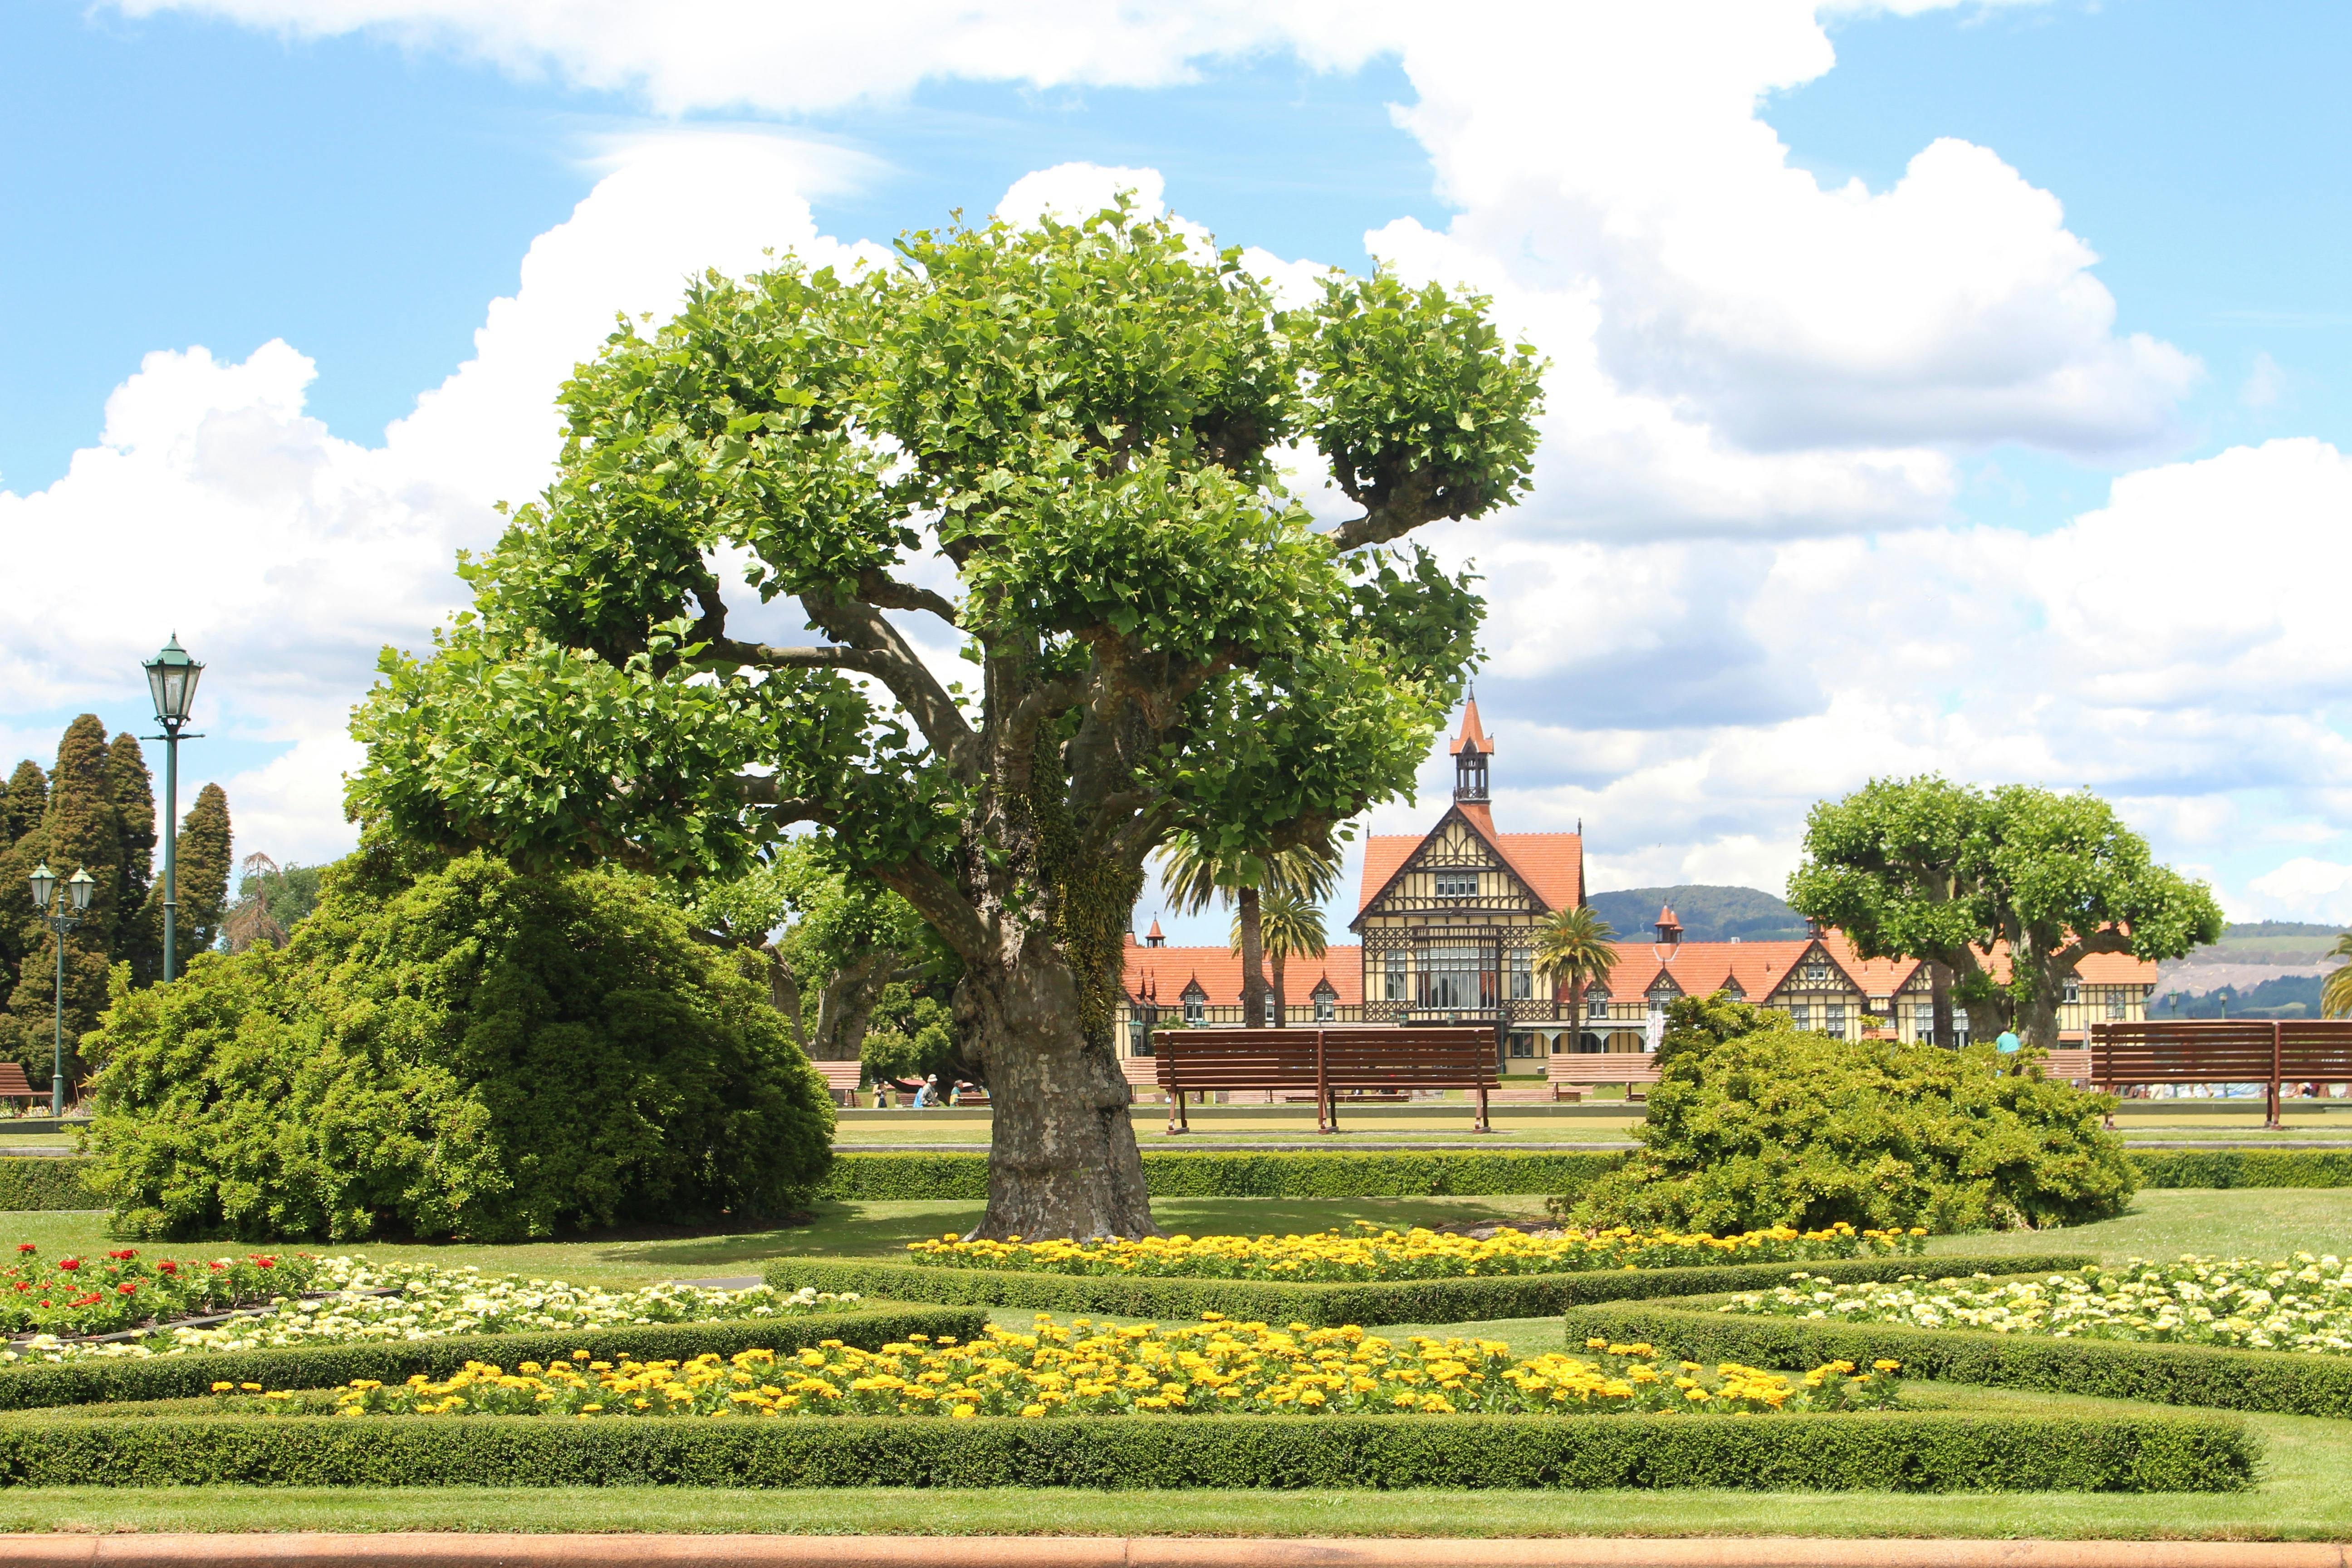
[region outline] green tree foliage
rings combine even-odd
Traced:
[[[2346,960],[2324,978],[2321,994],[2321,1007],[2325,1016],[2330,1017],[2352,1016],[2352,931],[2339,936],[2330,952],[2330,956]]]
[[[281,867],[265,853],[247,855],[240,866],[236,902],[222,922],[227,950],[236,952],[259,942],[283,947],[291,931],[317,907],[323,868],[292,861]]]
[[[1276,1027],[1287,1023],[1282,969],[1294,948],[1287,947],[1278,955],[1272,951],[1264,928],[1263,905],[1272,899],[1320,902],[1336,884],[1340,859],[1328,843],[1297,845],[1266,853],[1216,851],[1214,835],[1200,829],[1177,829],[1160,850],[1160,873],[1172,905],[1181,913],[1198,913],[1215,899],[1234,910],[1230,946],[1242,960],[1243,980],[1240,997],[1244,1021],[1255,1026],[1271,1018]],[[1276,974],[1270,987],[1265,971],[1270,959]],[[1316,921],[1316,941],[1321,941],[1319,915]],[[1276,1004],[1269,1013],[1269,994]]]
[[[982,1235],[1140,1235],[1151,1223],[1111,1038],[1123,948],[1146,857],[1175,827],[1213,828],[1220,857],[1326,841],[1331,826],[1406,790],[1472,656],[1479,602],[1423,552],[1380,549],[1429,521],[1486,515],[1528,485],[1539,366],[1499,338],[1477,299],[1334,273],[1309,308],[1281,311],[1239,257],[1118,208],[1080,223],[908,234],[900,266],[812,272],[794,259],[740,283],[710,275],[651,336],[625,325],[562,390],[567,431],[555,481],[486,558],[462,566],[476,599],[425,660],[394,653],[354,728],[370,750],[352,805],[430,842],[489,844],[530,865],[605,857],[674,874],[739,876],[801,824],[815,824],[842,868],[901,894],[961,963],[956,1032],[989,1076],[998,1168]],[[1312,445],[1363,514],[1326,531],[1280,485],[1280,454]],[[743,637],[728,620],[745,591],[794,601],[824,641],[789,648]],[[943,685],[890,614],[961,640],[974,684]],[[746,563],[731,584],[713,562]]]
[[[97,885],[78,926],[65,934],[64,1032],[68,1082],[79,1082],[82,1063],[77,1044],[107,1005],[109,968],[125,921],[121,903],[126,850],[104,727],[95,715],[84,714],[73,721],[62,736],[41,823],[19,846],[19,858],[47,862],[61,879],[86,868]],[[28,934],[5,1017],[0,1021],[6,1041],[0,1050],[19,1059],[37,1084],[47,1087],[54,1059],[57,935],[26,899],[17,907]]]
[[[1291,957],[1323,957],[1328,948],[1321,901],[1328,893],[1328,880],[1321,892],[1305,892],[1295,887],[1281,887],[1264,892],[1258,911],[1260,940],[1271,971],[1271,988],[1277,1024],[1286,1023],[1289,1002],[1286,987],[1286,965]],[[1236,950],[1241,946],[1240,915],[1237,910],[1232,938]],[[1331,878],[1336,880],[1337,860],[1328,863]]]
[[[443,864],[375,839],[330,870],[321,904],[286,947],[199,954],[174,984],[133,991],[121,970],[101,1037],[107,1064],[96,1081],[96,1180],[131,1234],[328,1239],[404,1237],[510,1240],[620,1223],[777,1215],[803,1199],[829,1165],[832,1109],[821,1083],[737,955],[693,941],[679,912],[646,879],[609,871],[530,877],[479,854]]]
[[[27,879],[38,859],[29,855],[32,839],[47,809],[47,777],[29,758],[19,763],[0,795],[0,1008],[14,994],[26,956],[40,944],[41,932],[29,904]],[[17,1038],[0,1014],[0,1059],[15,1059],[20,1048]]]
[[[37,828],[46,816],[48,790],[47,775],[31,759],[21,760],[9,779],[5,795],[0,793],[0,838],[11,846]]]
[[[1980,1041],[2014,1027],[2032,1045],[2053,1047],[2065,981],[2084,955],[2125,952],[2150,961],[2175,958],[2219,938],[2224,922],[2210,889],[2154,862],[2146,841],[2095,795],[2012,785],[1986,790],[1927,776],[1910,780],[1876,780],[1843,800],[1818,804],[1809,816],[1803,862],[1790,881],[1790,902],[1810,918],[1842,928],[1865,957],[1905,956],[1941,963],[1958,977],[1955,992]],[[2010,955],[2006,984],[1994,973],[1996,943]]]
[[[160,911],[145,909],[154,874],[157,813],[152,776],[139,739],[127,731],[117,734],[110,747],[108,758],[112,800],[120,822],[123,845],[123,864],[117,891],[117,907],[125,913],[112,956],[115,962],[129,962],[139,983],[150,983],[160,976],[161,935]]]
[[[1549,978],[1556,1001],[1564,991],[1570,1001],[1569,1016],[1581,1027],[1584,993],[1593,983],[1606,981],[1618,960],[1614,929],[1591,906],[1580,905],[1556,911],[1538,924],[1532,963],[1535,969]]]
[[[228,904],[232,832],[226,794],[217,784],[206,783],[182,821],[177,839],[175,932],[180,950],[175,967],[183,970],[194,954],[219,945]],[[160,887],[154,895],[160,918]]]
[[[908,1089],[935,1075],[946,1085],[958,1081],[982,1082],[974,1066],[956,1048],[950,1006],[927,987],[899,982],[887,986],[873,1010],[872,1022],[862,1042],[861,1056],[868,1082],[887,1081]]]
[[[1843,1221],[1859,1227],[1927,1226],[1942,1232],[2078,1224],[2118,1214],[2137,1184],[2120,1140],[2101,1126],[2114,1101],[2042,1077],[2037,1050],[2005,1057],[1985,1044],[1961,1051],[1883,1041],[1848,1041],[1790,1027],[1785,1018],[1717,996],[1680,1001],[1639,1138],[1643,1148],[1566,1209],[1578,1223],[1668,1226],[1720,1233],[1784,1223],[1812,1228]]]

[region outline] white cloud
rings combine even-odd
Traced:
[[[169,627],[210,664],[202,693],[210,731],[290,746],[269,765],[225,780],[243,841],[313,859],[349,841],[340,809],[340,775],[353,759],[343,724],[384,643],[416,648],[463,593],[451,570],[456,549],[490,544],[500,528],[491,502],[526,500],[545,483],[560,428],[552,395],[573,364],[593,353],[619,311],[667,310],[689,275],[709,265],[739,274],[761,265],[766,247],[792,247],[821,262],[853,255],[817,234],[798,186],[807,150],[773,137],[719,134],[698,140],[667,136],[613,150],[614,166],[567,221],[538,237],[522,261],[517,293],[490,302],[470,359],[368,447],[333,434],[302,410],[312,362],[278,341],[232,364],[202,347],[153,353],[109,401],[100,444],[77,453],[65,477],[30,496],[0,492],[0,531],[18,569],[0,583],[0,684],[10,713],[131,696],[138,665]],[[55,584],[83,580],[92,557],[148,565],[110,575],[106,616],[61,619],[52,613]]]
[[[2352,924],[2352,866],[2300,856],[2250,881],[2250,890],[2260,896],[2263,911],[2271,918],[2297,918]]]

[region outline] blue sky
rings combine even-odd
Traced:
[[[1806,802],[1877,773],[1922,769],[2100,787],[2179,862],[2212,875],[2239,912],[2352,918],[2352,805],[2336,784],[2344,735],[2317,607],[2264,595],[2345,546],[2336,451],[2347,438],[2344,60],[2352,12],[2127,0],[1828,15],[1829,65],[1801,10],[1724,12],[1711,26],[1540,6],[1488,37],[1401,10],[1339,37],[1266,7],[1201,7],[1183,43],[1136,39],[1082,5],[1038,37],[934,26],[886,5],[804,39],[783,10],[760,28],[602,37],[588,21],[542,37],[501,33],[436,0],[368,0],[330,29],[283,0],[98,6],[23,0],[0,17],[0,529],[45,539],[52,567],[9,596],[0,741],[32,754],[77,710],[140,723],[136,659],[176,625],[215,666],[211,732],[191,773],[229,780],[247,847],[320,856],[349,836],[331,806],[340,712],[364,689],[376,640],[420,645],[448,597],[418,566],[390,590],[383,510],[436,518],[405,562],[482,538],[483,472],[527,489],[531,456],[398,458],[384,429],[480,354],[493,300],[534,311],[523,257],[603,190],[611,229],[572,224],[574,276],[593,289],[599,254],[635,246],[617,179],[655,142],[741,155],[727,132],[791,138],[797,186],[750,204],[806,202],[815,234],[851,242],[989,208],[1026,174],[1073,163],[1156,169],[1177,214],[1274,257],[1365,268],[1373,258],[1490,287],[1561,365],[1538,495],[1517,517],[1441,541],[1496,577],[1487,718],[1504,734],[1503,814],[1531,828],[1590,819],[1600,881],[1740,880],[1778,888]],[[147,357],[203,349],[146,426],[88,482],[67,477]],[[1806,284],[1845,223],[1891,257],[1851,314],[1914,346],[1885,353]],[[1866,216],[1775,187],[1751,144],[1705,141],[1748,105],[1823,191],[1863,181]],[[104,561],[140,581],[141,625],[100,636],[47,631]],[[1907,237],[1980,224],[1994,244],[1981,287]],[[210,578],[172,565],[192,516],[238,570]],[[193,458],[231,416],[278,421],[236,460]],[[342,477],[292,501],[245,494],[268,466]],[[1713,219],[1748,202],[1765,249],[1748,276]],[[1983,151],[1920,177],[1914,209],[1887,199],[1938,138]],[[1034,64],[1097,32],[1104,46],[1074,63]],[[293,570],[284,531],[303,529],[319,564]],[[1427,818],[1427,805],[1381,813],[1383,830]],[[2217,576],[2195,541],[2229,542]]]

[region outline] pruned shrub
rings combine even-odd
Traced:
[[[531,877],[480,854],[416,866],[373,842],[328,872],[323,900],[286,949],[199,956],[174,985],[131,991],[124,975],[92,1044],[100,1060],[89,1184],[111,1199],[121,1230],[138,1236],[349,1239],[391,1236],[508,1240],[629,1222],[781,1215],[807,1197],[827,1170],[833,1119],[828,1095],[765,994],[729,954],[691,941],[682,918],[641,879],[607,871]]]
[[[1578,1196],[1556,1200],[1556,1210],[1577,1223],[1672,1227],[1723,1233],[1784,1224],[1811,1229],[1843,1222],[1859,1227],[1924,1226],[1941,1232],[2084,1223],[2119,1213],[2137,1184],[2121,1140],[2101,1127],[2113,1100],[2041,1076],[2037,1052],[2004,1057],[1987,1047],[1958,1051],[1886,1041],[1849,1041],[1779,1027],[1696,1044],[1664,1061],[1634,1155]]]

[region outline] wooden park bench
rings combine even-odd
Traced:
[[[1311,1091],[1317,1103],[1318,1132],[1336,1132],[1338,1102],[1341,1095],[1460,1088],[1475,1092],[1474,1132],[1488,1132],[1488,1096],[1497,1087],[1495,1033],[1488,1027],[1300,1026],[1286,1028],[1207,1029],[1155,1032],[1152,1063],[1158,1085],[1169,1096],[1171,1133],[1189,1131],[1184,1098],[1187,1093],[1225,1090]]]
[[[1606,1084],[1626,1085],[1628,1100],[1642,1098],[1636,1090],[1658,1081],[1660,1075],[1654,1052],[1605,1052],[1557,1053],[1548,1060],[1546,1075],[1555,1099],[1575,1098],[1577,1092]]]
[[[2043,1076],[2049,1079],[2087,1084],[2092,1078],[2091,1051],[2086,1048],[2057,1048],[2048,1051],[2042,1065]]]
[[[13,1061],[0,1061],[0,1100],[20,1100],[25,1102],[23,1109],[28,1110],[37,1097],[22,1066]]]
[[[844,1060],[818,1060],[814,1063],[838,1103],[845,1107],[854,1105],[862,1072],[862,1062],[856,1059]]]
[[[2266,1126],[2279,1128],[2283,1083],[2352,1081],[2352,1019],[2305,1020],[2216,1019],[2094,1024],[2091,1028],[2089,1079],[2098,1088],[2109,1091],[2134,1085],[2258,1083],[2265,1087]]]

